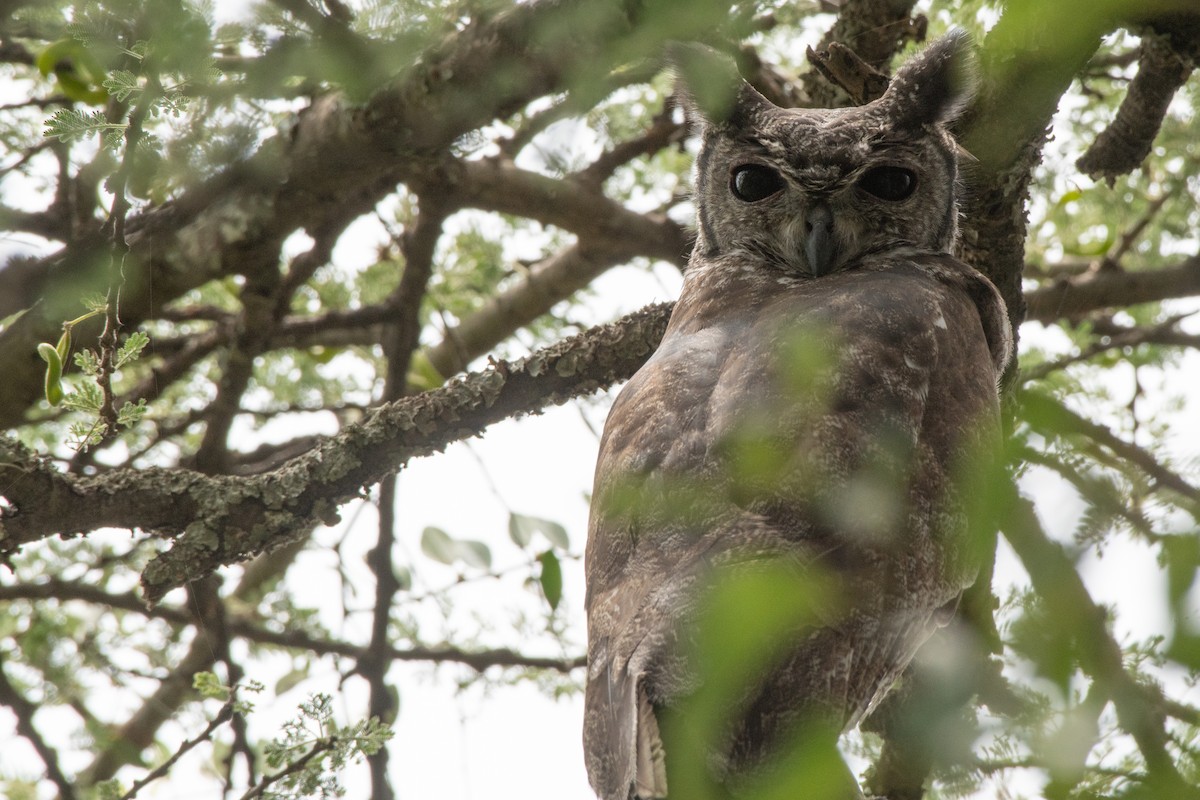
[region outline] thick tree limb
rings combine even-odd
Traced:
[[[0,473],[5,497],[11,507],[0,520],[0,546],[7,552],[52,534],[78,534],[108,525],[143,528],[172,537],[187,529],[170,555],[151,565],[143,577],[151,600],[176,584],[276,545],[320,518],[331,518],[337,507],[409,458],[425,455],[507,417],[527,413],[628,377],[657,344],[668,313],[666,307],[651,307],[614,325],[592,330],[509,366],[504,362],[432,392],[380,409],[377,414],[273,472],[246,480],[208,477],[180,470],[119,470],[96,478],[59,475],[49,464],[8,444]],[[1177,296],[1181,283],[1158,272],[1121,275],[1138,282],[1137,276],[1158,276],[1151,284],[1162,294],[1168,289]],[[1200,287],[1200,256],[1176,268]],[[1110,277],[1097,274],[1076,290],[1109,296],[1097,288]],[[1122,282],[1120,296],[1127,303],[1134,290]]]
[[[983,81],[977,100],[961,124],[961,142],[979,162],[966,170],[967,191],[960,248],[963,258],[990,278],[1003,296],[1015,332],[1025,317],[1021,283],[1026,233],[1025,205],[1033,170],[1039,162],[1051,119],[1062,95],[1096,49],[1105,29],[1100,20],[1084,18],[1068,22],[1059,18],[1069,12],[1057,3],[1035,7],[1028,2],[1010,4],[983,44],[981,62]]]
[[[476,311],[462,319],[458,325],[447,331],[442,341],[426,350],[426,356],[440,375],[451,376],[466,368],[471,361],[487,353],[521,327],[529,324],[547,312],[556,304],[589,285],[600,274],[635,257],[637,253],[618,248],[612,249],[607,244],[592,249],[580,243],[554,254],[532,267],[524,279],[496,295]]]
[[[1138,71],[1131,82],[1113,121],[1102,131],[1076,163],[1077,169],[1093,178],[1107,180],[1110,184],[1118,177],[1138,168],[1150,152],[1172,98],[1186,81],[1196,65],[1191,57],[1175,49],[1168,37],[1150,34],[1142,38]]]
[[[375,481],[410,458],[426,455],[508,416],[527,413],[630,376],[657,344],[667,317],[667,307],[651,307],[613,325],[597,328],[511,365],[503,362],[432,392],[380,409],[377,414],[269,474],[235,480],[177,470],[119,470],[97,477],[62,476],[47,462],[7,442],[0,476],[9,508],[0,520],[0,546],[7,552],[52,534],[81,534],[108,525],[143,528],[172,537],[187,529],[170,555],[151,565],[143,578],[151,600],[176,584],[281,543],[317,519],[334,515],[337,506],[356,496],[360,487]],[[1189,259],[1189,275],[1200,275],[1200,259]]]
[[[1194,255],[1171,267],[1143,271],[1099,270],[1059,280],[1049,285],[1031,291],[1024,297],[1027,309],[1026,318],[1047,324],[1059,319],[1076,317],[1095,311],[1200,294],[1200,255]]]
[[[0,442],[0,483],[8,507],[0,520],[0,552],[11,553],[25,544],[53,535],[78,535],[106,526],[135,527],[176,539],[173,548],[150,563],[141,575],[148,600],[155,603],[169,589],[212,572],[220,565],[239,561],[290,541],[317,521],[335,520],[338,507],[411,458],[437,452],[451,442],[475,435],[495,421],[539,410],[627,378],[645,361],[660,339],[666,323],[667,307],[654,306],[567,340],[514,363],[501,362],[438,389],[382,407],[364,422],[348,427],[308,453],[271,472],[249,478],[212,477],[184,470],[123,469],[93,477],[67,476],[10,441]]]

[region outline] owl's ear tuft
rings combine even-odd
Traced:
[[[949,123],[963,112],[972,99],[978,86],[977,60],[970,35],[962,29],[955,29],[939,38],[901,67],[894,76],[886,92],[879,102],[888,106],[890,116],[902,127],[915,128],[928,125]]]
[[[761,113],[774,106],[741,77],[733,60],[727,56],[709,47],[693,43],[673,43],[668,50],[668,59],[676,75],[675,93],[689,121],[719,127],[744,128],[753,126]]]

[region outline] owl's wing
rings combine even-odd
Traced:
[[[680,614],[689,600],[687,590],[705,546],[691,533],[672,529],[671,480],[661,481],[668,475],[698,475],[707,456],[707,405],[730,339],[717,329],[694,336],[667,336],[651,361],[626,385],[609,414],[598,459],[587,548],[588,678],[585,699],[584,746],[590,780],[601,800],[666,798],[666,780],[662,741],[645,678],[656,657],[668,649]],[[699,512],[692,530],[708,527],[710,520]]]
[[[639,676],[631,672],[628,664],[605,656],[601,646],[592,669],[592,656],[589,656],[589,673],[585,699],[585,752],[594,789],[603,800],[625,800],[631,796],[640,800],[657,800],[667,797],[666,767],[663,743],[654,709]]]

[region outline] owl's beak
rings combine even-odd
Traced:
[[[835,253],[835,243],[833,237],[833,216],[827,205],[819,204],[809,209],[805,219],[805,227],[806,235],[804,248],[810,270],[814,277],[819,277],[829,272],[833,266]]]

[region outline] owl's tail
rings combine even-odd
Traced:
[[[601,800],[666,800],[667,790],[664,748],[654,708],[636,676],[610,662],[591,670],[585,694],[584,746],[590,782]]]
[[[667,780],[664,748],[655,711],[643,688],[639,687],[637,693],[638,699],[636,741],[636,758],[634,784],[634,797],[638,800],[659,800],[667,798]]]

